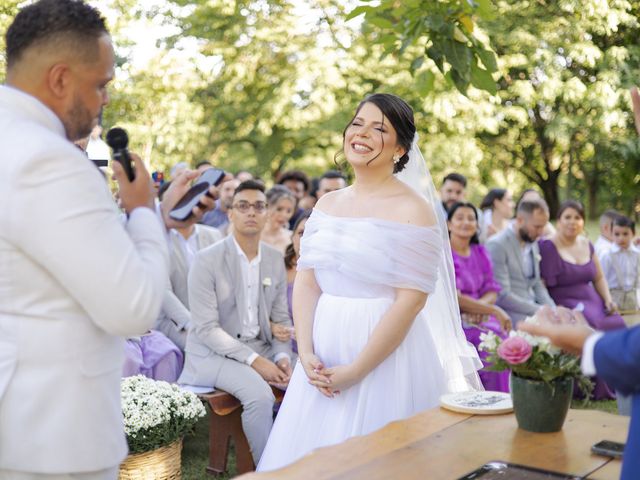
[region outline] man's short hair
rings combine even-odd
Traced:
[[[101,36],[108,33],[104,19],[98,10],[80,0],[41,0],[21,9],[6,33],[6,54],[7,68],[11,68],[18,61],[26,50],[34,45],[45,46],[59,50],[67,49],[83,61],[88,62],[98,58],[99,47],[96,40]]]
[[[523,214],[528,215],[532,215],[536,210],[540,210],[549,215],[549,209],[547,203],[543,200],[530,200],[526,201],[522,201],[518,206],[516,215]]]
[[[609,209],[602,213],[602,214],[599,219],[599,223],[600,227],[602,227],[606,225],[612,225],[615,221],[620,215],[620,213],[615,210],[611,209]]]
[[[624,216],[625,215],[618,214],[616,218],[615,218],[613,222],[613,226],[623,227],[630,228],[631,232],[635,235],[635,222],[628,217]]]
[[[446,181],[452,181],[460,184],[464,187],[466,188],[467,184],[467,180],[465,176],[461,174],[453,172],[448,174],[444,177],[444,178],[442,182],[443,186]]]
[[[204,160],[199,162],[195,165],[195,168],[196,170],[203,166],[209,166],[213,167],[213,165],[210,161]]]
[[[346,181],[346,178],[342,172],[335,170],[328,170],[320,177],[320,181],[322,179],[342,179]]]
[[[247,180],[239,184],[239,186],[235,189],[234,193],[234,197],[239,193],[246,190],[256,190],[265,193],[265,188],[264,184],[258,181],[254,180]]]
[[[286,171],[281,174],[278,178],[276,183],[283,184],[287,181],[291,180],[300,182],[304,184],[304,188],[305,192],[309,190],[309,178],[304,172],[296,170],[289,170],[291,171]]]

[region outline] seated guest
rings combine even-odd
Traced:
[[[203,217],[201,223],[217,229],[224,235],[226,235],[228,230],[229,222],[228,214],[234,192],[240,182],[238,179],[230,179],[223,182],[219,187],[219,193],[220,195],[216,203],[216,208],[213,210],[206,213]]]
[[[600,216],[599,223],[600,234],[594,245],[595,253],[601,261],[603,254],[610,250],[613,245],[613,235],[612,237],[613,224],[615,220],[620,214],[614,210],[607,210]]]
[[[277,249],[283,256],[287,247],[291,242],[291,232],[288,228],[290,219],[294,212],[296,205],[296,199],[286,186],[276,185],[266,193],[268,205],[266,225],[261,235],[261,241]]]
[[[286,186],[293,194],[296,199],[296,207],[293,215],[290,220],[289,227],[292,229],[297,219],[305,210],[298,204],[306,195],[310,189],[310,181],[308,177],[304,172],[296,170],[290,170],[282,173],[278,178],[276,182],[277,184]]]
[[[480,343],[480,334],[490,329],[502,338],[506,338],[511,327],[511,323],[507,314],[495,304],[500,287],[494,279],[490,260],[484,246],[479,244],[477,234],[478,228],[477,211],[471,203],[454,203],[448,213],[448,224],[454,264],[459,305],[463,320],[463,328],[466,338],[477,348]],[[509,371],[500,372],[479,371],[480,378],[486,390],[509,392]],[[486,352],[478,352],[486,367]]]
[[[519,204],[524,201],[544,201],[544,199],[537,190],[530,188],[524,190],[521,195],[516,204],[516,211]],[[547,223],[541,236],[541,238],[547,238],[555,233],[555,229],[551,222],[547,222]]]
[[[549,239],[540,241],[541,266],[541,275],[552,297],[557,304],[572,309],[582,307],[582,312],[590,326],[598,330],[606,331],[626,327],[622,318],[616,311],[617,308],[613,302],[597,256],[594,253],[594,249],[588,239],[582,235],[584,226],[584,211],[581,203],[571,200],[567,200],[561,204],[557,217],[556,234]],[[603,382],[597,380],[594,395],[596,399],[613,398],[612,393]]]
[[[345,188],[347,186],[347,182],[345,176],[341,172],[334,170],[329,170],[323,174],[320,178],[316,194],[316,198],[319,199],[327,193]]]
[[[303,215],[299,217],[294,227],[292,235],[292,242],[287,248],[284,259],[287,276],[287,295],[289,315],[293,322],[292,307],[292,300],[293,286],[297,271],[297,263],[300,253],[300,241],[304,232],[304,227],[312,211],[305,211]],[[272,329],[273,333],[279,340],[286,341],[290,338],[293,332],[285,327],[272,324]],[[297,353],[297,345],[294,338],[292,341],[293,352]]]
[[[440,197],[445,214],[452,205],[457,202],[464,202],[465,200],[467,180],[466,177],[458,173],[452,172],[444,177],[440,191]]]
[[[236,190],[230,212],[234,232],[223,240],[197,253],[189,275],[189,304],[191,308],[192,325],[187,338],[185,368],[179,380],[181,384],[216,387],[226,391],[238,398],[243,405],[242,424],[256,465],[264,448],[272,425],[274,398],[270,385],[287,385],[291,374],[291,344],[273,337],[269,321],[291,327],[291,321],[287,312],[286,279],[283,257],[274,249],[259,241],[266,222],[267,206],[263,185],[251,180],[240,184]]]
[[[196,254],[200,250],[222,239],[222,235],[217,229],[202,225],[197,224],[182,228],[170,230],[169,238],[170,265],[168,286],[163,299],[161,312],[155,327],[172,341],[184,352],[187,335],[191,322],[191,316],[189,311],[188,292],[188,274]]]
[[[493,235],[507,228],[514,213],[514,204],[511,193],[505,189],[495,188],[490,190],[481,202],[480,209],[483,213],[480,238],[483,243]]]
[[[506,229],[490,238],[486,245],[492,260],[494,276],[501,288],[496,304],[504,310],[515,324],[528,316],[533,316],[542,305],[556,306],[541,280],[539,264],[540,258],[538,245],[536,241],[542,233],[549,218],[549,212],[546,203],[542,200],[521,202],[517,209],[515,221]]]
[[[176,382],[182,370],[183,362],[183,354],[173,342],[159,331],[152,330],[147,333],[138,337],[131,337],[126,340],[125,347],[125,359],[122,376],[126,377],[141,374],[152,379],[166,381],[170,383]]]
[[[638,295],[640,286],[640,251],[636,249],[632,242],[635,232],[635,224],[630,218],[620,215],[614,221],[612,233],[614,244],[601,258],[602,269],[608,284],[612,299],[621,311],[635,311],[640,310]]]

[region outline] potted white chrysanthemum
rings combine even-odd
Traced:
[[[120,468],[120,480],[144,478],[160,479],[179,478],[182,437],[191,431],[199,419],[205,415],[205,409],[201,401],[196,395],[177,386],[163,381],[157,381],[140,375],[123,378],[121,385],[121,397],[125,432],[130,452]]]

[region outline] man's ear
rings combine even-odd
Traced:
[[[69,93],[72,80],[72,73],[70,67],[64,63],[57,63],[50,68],[47,74],[47,85],[51,93],[55,98],[60,99],[66,97]]]

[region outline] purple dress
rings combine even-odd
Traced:
[[[183,355],[179,348],[168,338],[160,332],[151,329],[147,334],[137,337],[127,339],[125,345],[125,362],[123,368],[123,377],[141,374],[155,380],[162,380],[171,383],[176,382],[181,373],[183,365]]]
[[[480,298],[488,292],[500,292],[500,285],[494,280],[491,262],[484,246],[477,244],[471,244],[471,255],[464,257],[452,250],[456,279],[456,286],[460,293],[476,299]],[[480,370],[479,375],[486,390],[509,392],[509,371],[495,372]],[[480,343],[480,336],[483,331],[476,326],[463,324],[463,329],[467,340],[477,348]],[[500,323],[494,316],[488,316],[488,319],[479,325],[483,329],[492,331],[502,338],[506,338],[508,334],[501,329]],[[478,352],[484,365],[488,366],[486,360],[487,352]]]
[[[554,243],[550,240],[541,240],[539,244],[541,257],[540,267],[541,277],[544,281],[549,292],[556,304],[573,309],[580,303],[584,306],[583,313],[589,325],[598,330],[605,331],[613,330],[626,327],[623,318],[617,314],[607,314],[604,302],[596,290],[592,283],[597,271],[593,259],[594,249],[590,242],[589,246],[591,255],[588,263],[581,265],[574,264],[562,259]],[[597,379],[594,394],[595,399],[612,398],[612,394],[604,382]]]

